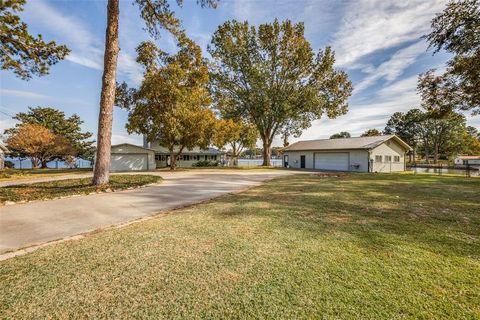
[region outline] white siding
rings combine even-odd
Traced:
[[[333,152],[348,153],[349,155],[349,166],[348,171],[363,172],[368,172],[368,152],[364,150],[343,150],[341,151],[335,151]],[[314,169],[314,155],[315,151],[285,151],[283,155],[288,155],[289,159],[289,168],[296,168],[300,169],[301,162],[300,161],[300,156],[305,154],[306,160],[306,169]],[[358,165],[358,168],[352,166],[354,165]]]
[[[391,139],[373,149],[370,154],[370,158],[373,164],[372,171],[375,172],[397,172],[405,170],[405,149],[395,141]],[[382,156],[382,162],[376,161],[376,156]],[[399,157],[399,161],[395,163],[394,159],[395,155]],[[391,156],[391,161],[386,160],[386,156]]]
[[[133,145],[125,144],[124,145],[112,146],[111,155],[111,160],[110,171],[135,171],[154,170],[156,169],[155,156],[154,151],[137,146]]]

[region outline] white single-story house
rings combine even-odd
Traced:
[[[8,154],[8,150],[7,148],[4,144],[0,142],[0,170],[4,169],[5,165],[5,159],[7,152]]]
[[[410,146],[395,135],[377,136],[336,139],[329,139],[298,141],[283,149],[283,166],[291,168],[324,170],[331,171],[376,172],[394,172],[405,171],[406,167],[405,156],[408,151],[412,150]]]
[[[203,161],[215,162],[223,160],[225,153],[221,151],[214,148],[200,149],[202,148],[195,148],[191,149],[187,149],[183,150],[176,163],[177,167],[191,167],[198,162]],[[159,168],[168,167],[170,164],[170,159],[171,155],[167,148],[161,146],[156,142],[150,143],[144,142],[144,147],[155,150],[155,155],[156,167]],[[178,148],[175,148],[174,153],[178,152]]]
[[[455,165],[468,165],[466,164],[473,165],[480,165],[480,155],[475,156],[471,156],[459,155],[454,160]]]
[[[165,148],[156,143],[148,143],[144,142],[144,147],[126,143],[111,146],[111,154],[110,171],[143,171],[154,170],[157,168],[169,167],[170,163],[170,152]],[[177,160],[176,167],[191,167],[199,161],[207,161],[214,162],[222,160],[224,153],[216,149],[212,148],[203,149],[195,148],[191,150],[185,149]],[[179,150],[173,150],[176,152]]]

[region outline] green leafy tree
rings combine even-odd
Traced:
[[[336,139],[347,138],[351,138],[351,134],[349,132],[343,131],[342,132],[336,133],[330,136],[330,139]]]
[[[238,159],[243,151],[247,148],[252,148],[255,146],[258,136],[256,128],[252,125],[244,122],[244,121],[236,119],[220,119],[216,121],[215,127],[215,131],[213,140],[213,144],[220,149],[222,149],[227,145],[233,161],[233,165],[238,165]]]
[[[450,112],[441,116],[434,112],[424,112],[419,115],[420,122],[418,128],[418,135],[423,147],[426,161],[429,163],[430,155],[433,155],[433,163],[437,163],[440,156],[441,155],[448,157],[462,152],[464,148],[464,135],[466,131],[466,118],[460,113]]]
[[[370,130],[366,130],[363,134],[362,132],[361,137],[378,136],[382,135],[382,131],[381,133],[378,129],[368,129]]]
[[[334,69],[334,53],[329,47],[316,53],[312,49],[309,42],[305,39],[303,22],[295,24],[288,20],[281,22],[276,20],[270,24],[263,24],[257,27],[251,25],[247,22],[239,22],[234,20],[226,22],[217,29],[213,36],[209,51],[213,59],[212,78],[212,88],[216,108],[228,117],[235,118],[242,118],[246,121],[255,125],[263,142],[263,165],[270,165],[271,143],[276,134],[285,134],[299,136],[302,130],[309,127],[312,121],[320,118],[324,115],[333,118],[346,113],[348,109],[347,100],[353,89],[346,73]]]
[[[423,100],[429,101],[428,107],[443,113],[456,109],[465,111],[470,109],[474,115],[480,113],[480,2],[476,0],[464,0],[460,1],[450,1],[443,12],[437,15],[431,22],[431,33],[425,36],[435,53],[443,49],[452,54],[453,58],[447,62],[447,68],[444,74],[437,75],[431,70],[420,76],[418,88]]]
[[[22,11],[25,4],[25,0],[2,0],[0,3],[0,61],[1,69],[6,70],[11,70],[19,77],[25,80],[29,79],[34,75],[42,76],[48,74],[50,66],[65,58],[69,51],[67,47],[63,45],[58,45],[53,41],[49,42],[45,42],[41,35],[33,36],[29,33],[27,24],[20,19],[18,13]]]
[[[56,135],[60,135],[68,140],[70,145],[75,149],[75,154],[80,158],[92,161],[94,153],[93,141],[88,139],[92,138],[92,133],[88,132],[82,132],[81,127],[83,122],[78,115],[74,114],[70,117],[66,117],[64,112],[55,109],[50,107],[29,107],[28,112],[21,112],[12,117],[19,122],[16,126],[17,128],[26,124],[33,124],[40,125],[46,128]],[[55,160],[67,160],[60,155],[52,155],[52,158],[43,158],[42,167],[46,167],[47,162]],[[9,129],[4,132],[9,134],[13,129]]]
[[[97,150],[93,181],[94,185],[100,185],[108,183],[109,179],[109,175],[113,114],[113,110],[116,94],[116,73],[119,47],[118,43],[119,13],[119,0],[108,0],[107,7],[107,23],[104,60],[104,70],[102,80],[102,87],[100,99],[100,107],[98,127]],[[180,27],[180,22],[175,16],[170,6],[171,1],[165,0],[135,0],[134,3],[137,4],[140,10],[140,15],[145,22],[147,31],[156,38],[159,38],[162,29],[166,30],[176,37],[184,35],[183,31]],[[216,7],[216,0],[196,0],[203,7]],[[180,7],[183,3],[182,0],[175,1]]]
[[[388,121],[384,130],[384,134],[394,134],[411,146],[413,150],[410,156],[410,162],[416,162],[417,155],[417,149],[419,145],[420,135],[421,129],[420,127],[424,119],[424,113],[419,109],[412,109],[405,113],[400,112],[396,112],[392,115]]]
[[[216,118],[213,112],[209,107],[211,103],[211,97],[208,88],[209,78],[207,64],[201,55],[201,48],[186,37],[181,37],[179,41],[179,50],[175,55],[170,55],[162,51],[151,42],[144,42],[137,48],[138,56],[137,61],[145,67],[144,79],[139,89],[129,89],[124,83],[117,89],[117,104],[129,111],[127,127],[128,133],[136,133],[145,135],[150,142],[156,141],[170,151],[170,162],[171,170],[175,169],[177,159],[185,149],[191,149],[195,147],[206,148],[210,143],[213,135]]]

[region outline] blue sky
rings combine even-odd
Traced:
[[[188,33],[205,50],[212,34],[220,24],[229,19],[246,20],[253,24],[271,22],[275,17],[305,23],[306,36],[316,50],[329,45],[336,51],[337,67],[346,71],[354,84],[354,92],[349,101],[349,113],[334,120],[327,118],[315,121],[310,129],[304,131],[301,139],[325,138],[336,132],[349,131],[355,136],[370,128],[383,129],[390,115],[397,111],[405,111],[420,104],[415,90],[417,75],[430,68],[442,69],[448,57],[444,52],[433,56],[421,36],[428,33],[430,19],[443,9],[446,1],[431,1],[331,0],[278,0],[222,0],[217,9],[201,9],[194,0],[185,0],[184,8],[173,7]],[[106,2],[99,0],[57,1],[29,0],[21,16],[28,24],[32,33],[41,33],[45,39],[65,44],[72,50],[67,59],[52,67],[49,75],[27,81],[16,78],[11,72],[1,71],[0,131],[15,124],[9,116],[24,110],[29,106],[49,106],[60,109],[68,115],[76,113],[85,121],[83,129],[96,133],[102,72],[104,37],[106,21]],[[132,86],[138,85],[141,78],[141,69],[135,62],[135,48],[139,42],[149,39],[145,31],[136,6],[132,5],[133,0],[125,0],[120,2],[120,44],[121,50],[118,67],[118,81],[126,81]],[[128,135],[125,129],[126,112],[117,108],[114,113],[113,144],[125,142],[141,144],[141,137]],[[168,52],[176,47],[166,32],[158,44]],[[480,127],[480,117],[467,116],[469,125]]]

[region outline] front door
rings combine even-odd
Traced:
[[[302,155],[300,156],[301,168],[305,168],[305,162],[306,156],[304,155]]]
[[[287,168],[288,166],[288,155],[284,155],[284,167]]]

